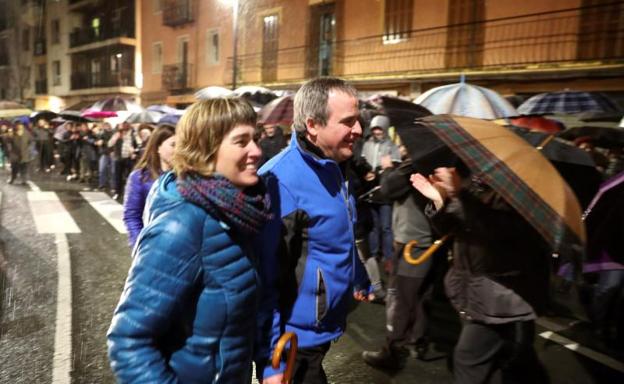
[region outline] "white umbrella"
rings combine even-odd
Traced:
[[[197,91],[194,96],[198,99],[201,100],[216,98],[229,97],[235,96],[234,91],[222,87],[216,86],[210,86]]]
[[[495,91],[482,87],[462,82],[438,87],[429,90],[418,97],[414,102],[428,108],[433,114],[452,114],[462,116],[485,119],[495,119],[514,116],[519,114],[511,104]]]

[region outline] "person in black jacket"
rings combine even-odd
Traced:
[[[548,383],[547,375],[537,358],[533,345],[535,330],[534,320],[545,310],[548,302],[550,250],[541,235],[500,196],[480,178],[467,172],[459,172],[454,168],[438,168],[428,179],[418,173],[411,176],[413,186],[432,201],[425,209],[435,229],[444,234],[452,233],[454,238],[453,263],[445,279],[445,289],[450,300],[462,319],[462,330],[454,350],[453,363],[455,383]]]
[[[282,128],[278,126],[268,125],[264,127],[264,131],[265,135],[259,142],[260,147],[262,150],[263,155],[262,156],[261,165],[263,164],[279,153],[287,144]]]

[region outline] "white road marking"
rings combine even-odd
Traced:
[[[27,193],[30,207],[38,233],[81,233],[80,229],[65,208],[58,197],[55,192],[41,192],[33,191]]]
[[[124,234],[128,232],[123,222],[123,206],[103,192],[80,192],[81,196],[107,221],[120,233]]]
[[[32,191],[36,191],[38,192],[42,190],[35,184],[35,183],[31,181],[26,181],[27,185],[29,186]]]
[[[551,331],[546,331],[539,334],[541,337],[559,344],[566,348],[582,355],[598,362],[613,369],[624,373],[624,363],[621,362],[611,357],[595,351],[581,345],[580,344]]]
[[[66,234],[60,233],[56,233],[58,286],[57,293],[56,324],[55,330],[52,383],[57,384],[71,384],[72,357],[72,295],[71,264],[68,241]]]

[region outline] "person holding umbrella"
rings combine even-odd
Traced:
[[[433,202],[425,210],[435,228],[441,233],[454,233],[453,263],[445,279],[446,292],[452,304],[459,313],[462,321],[462,330],[453,354],[453,371],[456,383],[499,383],[514,382],[547,383],[548,378],[534,351],[535,319],[546,309],[549,289],[549,248],[540,234],[497,193],[480,178],[461,164],[457,169],[445,167],[439,168],[427,178],[418,173],[411,176],[412,186]]]

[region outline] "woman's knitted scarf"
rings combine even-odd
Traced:
[[[259,182],[256,186],[243,190],[235,186],[226,178],[220,175],[206,177],[195,174],[188,174],[183,177],[177,179],[177,189],[183,198],[204,208],[208,213],[245,234],[257,234],[272,216],[270,212],[270,199],[265,190],[263,183]]]

